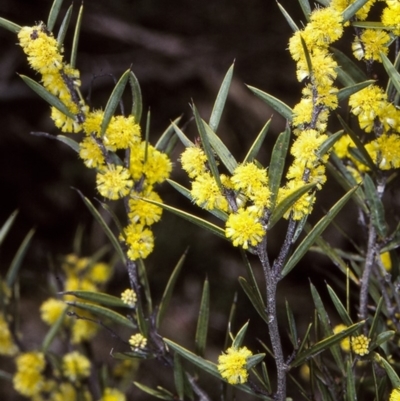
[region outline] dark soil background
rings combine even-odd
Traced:
[[[292,106],[299,100],[301,87],[295,79],[295,65],[286,49],[291,30],[273,0],[215,0],[211,1],[177,0],[164,1],[158,0],[86,0],[77,65],[81,72],[83,96],[92,91],[92,103],[104,107],[113,87],[113,79],[118,77],[131,65],[141,84],[145,110],[151,109],[151,140],[153,144],[171,121],[181,115],[186,134],[194,139],[196,133],[189,104],[193,100],[204,119],[208,118],[221,82],[230,65],[235,61],[235,73],[225,112],[218,133],[239,161],[243,158],[252,142],[266,121],[274,114],[268,138],[259,159],[267,166],[274,141],[285,125],[283,119],[250,93],[245,83],[268,92]],[[36,233],[21,272],[21,291],[25,304],[23,318],[24,335],[32,349],[38,346],[46,329],[39,321],[37,306],[49,296],[45,284],[48,278],[50,261],[71,252],[73,240],[79,225],[84,227],[83,255],[90,255],[108,242],[73,188],[77,188],[92,200],[97,195],[94,189],[94,172],[87,170],[73,151],[61,143],[29,134],[38,131],[58,134],[49,117],[49,107],[26,86],[16,73],[22,73],[33,77],[14,34],[0,29],[0,194],[0,225],[15,209],[19,209],[19,216],[0,253],[1,274],[5,273],[13,255],[29,229],[36,226]],[[212,313],[210,319],[208,357],[215,361],[223,346],[229,310],[236,290],[238,294],[237,318],[232,331],[238,330],[249,318],[248,345],[256,352],[262,350],[256,338],[268,343],[265,325],[260,321],[237,282],[237,277],[246,275],[238,251],[229,244],[198,229],[172,215],[166,213],[156,228],[156,250],[146,261],[155,302],[157,304],[173,267],[186,248],[191,247],[161,334],[193,349],[197,314],[204,278],[210,280]],[[328,260],[311,252],[303,262],[281,285],[279,298],[282,329],[287,356],[291,351],[286,335],[285,298],[291,303],[302,334],[313,316],[308,281],[310,277],[324,293],[323,280],[337,272]],[[32,25],[35,21],[46,20],[52,2],[46,0],[3,0],[0,4],[0,16],[22,25]],[[160,384],[173,391],[171,372],[165,367],[145,362],[134,379],[153,387]],[[312,221],[316,221],[344,192],[333,183],[324,189]],[[159,190],[165,202],[203,215],[166,184]],[[103,333],[96,348],[97,358],[111,359],[108,351],[117,345],[117,340]],[[122,266],[118,266],[108,291],[117,295],[127,286],[127,277]],[[272,258],[279,249],[285,227],[283,223],[268,239]],[[350,236],[357,231],[354,208],[349,207],[347,216],[342,216],[341,220]],[[188,180],[180,170],[178,158],[183,148],[179,144],[172,157],[175,164],[173,178],[186,185]],[[297,2],[281,1],[296,21],[305,21]],[[338,232],[331,228],[325,236],[336,245],[342,244]],[[217,398],[216,383],[207,378],[201,383]],[[151,398],[132,388],[130,400],[145,400]],[[261,269],[254,259],[256,274],[263,289]],[[13,370],[4,357],[0,357],[5,370]],[[71,35],[66,42],[66,56],[71,43]],[[2,380],[0,388],[9,388],[8,384]],[[76,18],[78,5],[76,1],[73,22]],[[238,399],[250,399],[241,393]]]

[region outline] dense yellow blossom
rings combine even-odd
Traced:
[[[348,352],[346,353],[350,352],[351,348],[350,338],[348,337],[346,337],[340,341],[340,347],[341,347],[343,351]],[[336,326],[333,328],[334,335],[335,334],[339,333],[347,329],[347,326],[343,324],[340,324]]]
[[[129,342],[130,346],[134,349],[144,349],[147,345],[147,340],[142,334],[138,333],[136,334],[135,334],[130,337]]]
[[[88,358],[82,354],[76,351],[67,354],[63,357],[62,361],[62,365],[63,375],[67,378],[72,382],[86,378],[90,375],[91,364]]]
[[[106,283],[109,279],[112,273],[112,270],[110,265],[106,263],[101,262],[97,263],[96,263],[88,269],[87,276],[87,278],[93,282],[98,285]]]
[[[267,185],[268,181],[267,172],[265,168],[261,168],[257,166],[254,162],[249,162],[251,163],[242,164],[237,167],[236,168],[231,178],[231,181],[233,185],[235,190],[243,192],[245,196],[251,196],[263,187]]]
[[[101,167],[105,164],[105,160],[104,155],[100,147],[92,137],[86,137],[81,141],[79,145],[80,149],[79,151],[79,155],[83,160],[84,164],[89,168],[97,168]]]
[[[388,251],[381,254],[380,255],[380,259],[382,264],[386,271],[390,272],[392,268],[392,262],[390,254]]]
[[[102,110],[95,110],[86,114],[86,116],[85,120],[82,125],[85,133],[88,135],[94,134],[98,136],[100,135],[102,121],[104,117],[104,111]]]
[[[387,6],[383,11],[381,20],[384,26],[388,29],[393,29],[392,31],[395,35],[400,36],[400,3],[398,2],[387,2]]]
[[[79,123],[77,119],[73,119],[60,111],[53,106],[51,109],[51,117],[55,124],[57,128],[59,128],[62,132],[71,133],[77,133],[81,131],[82,127],[80,123]],[[79,111],[76,105],[72,104],[72,110],[69,110],[75,114]]]
[[[14,356],[18,351],[18,348],[14,342],[7,322],[3,313],[1,311],[0,314],[0,355]]]
[[[67,307],[66,303],[60,300],[54,298],[50,298],[43,302],[40,308],[41,319],[46,323],[50,325],[54,324],[64,311]]]
[[[125,241],[129,248],[127,254],[130,260],[136,260],[140,258],[144,259],[151,253],[154,247],[154,237],[152,231],[139,224],[131,223],[124,229]]]
[[[102,169],[97,175],[96,180],[97,188],[100,194],[104,197],[112,200],[116,200],[123,197],[127,196],[133,186],[133,181],[128,170],[122,166],[118,165],[114,165],[110,164],[107,169]]]
[[[234,246],[240,246],[247,250],[249,246],[255,246],[262,241],[265,234],[264,230],[256,215],[245,209],[241,209],[236,213],[230,214],[226,223],[225,236],[231,240]]]
[[[381,58],[380,53],[387,55],[389,50],[387,46],[390,40],[388,33],[382,30],[370,29],[364,29],[359,39],[357,36],[353,43],[352,48],[354,52],[355,57],[360,60],[364,58],[367,60],[372,60],[382,62]]]
[[[400,388],[395,388],[395,390],[394,388],[390,394],[390,396],[389,401],[400,401]]]
[[[206,169],[207,156],[201,148],[193,146],[188,146],[185,150],[181,155],[180,158],[183,170],[185,170],[190,178],[195,178],[200,175],[204,173]]]
[[[146,191],[145,193],[139,194],[132,192],[128,203],[129,207],[129,212],[128,214],[130,221],[139,223],[145,225],[149,226],[160,220],[162,213],[163,209],[159,206],[152,204],[140,198],[147,199],[161,203],[162,201],[158,194],[153,191]]]
[[[101,399],[98,401],[126,401],[126,397],[124,393],[123,393],[119,390],[114,388],[110,388],[108,387],[104,389],[103,395]]]
[[[139,142],[141,133],[139,125],[135,121],[134,117],[131,115],[127,117],[121,116],[113,116],[108,126],[105,134],[103,139],[106,146],[115,149],[125,149],[134,144]]]
[[[297,126],[311,123],[313,110],[313,103],[311,98],[305,98],[303,97],[300,101],[300,102],[295,105],[293,109],[293,119],[292,121],[293,125]]]
[[[248,374],[246,367],[247,359],[252,356],[252,352],[245,347],[243,347],[236,349],[232,347],[226,350],[226,352],[219,356],[218,361],[218,369],[223,379],[227,380],[231,384],[242,384],[247,382]]]
[[[352,337],[351,340],[351,347],[354,353],[358,355],[363,356],[369,353],[369,344],[371,340],[364,335],[358,335],[360,336]]]
[[[324,135],[319,134],[317,130],[308,129],[310,130],[304,130],[297,138],[293,144],[290,151],[293,156],[294,156],[296,161],[301,164],[304,164],[304,166],[309,168],[315,165],[318,160],[316,153],[318,149],[327,138],[327,135],[323,134]]]
[[[209,210],[218,209],[224,211],[228,211],[229,208],[227,200],[223,193],[222,194],[213,176],[209,173],[204,173],[196,178],[192,183],[191,195],[195,203],[199,206],[205,209]],[[221,176],[221,180],[224,178]]]
[[[123,302],[131,307],[134,307],[137,301],[137,296],[135,292],[131,289],[126,289],[121,295],[121,299]]]
[[[311,13],[310,18],[310,22],[306,27],[310,32],[313,43],[319,46],[326,46],[332,43],[337,40],[342,36],[343,32],[342,20],[343,20],[341,13],[330,7],[324,8],[317,8]]]

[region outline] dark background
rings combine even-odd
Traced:
[[[266,91],[292,106],[300,99],[300,85],[295,79],[295,65],[286,49],[291,30],[273,0],[218,0],[201,2],[192,0],[145,0],[127,1],[86,0],[77,65],[81,72],[83,95],[87,95],[92,87],[92,101],[95,107],[104,107],[113,88],[113,77],[117,78],[130,66],[140,82],[144,101],[144,125],[146,110],[151,109],[151,140],[153,144],[171,121],[181,115],[186,134],[193,139],[196,134],[189,103],[193,100],[204,119],[208,118],[221,82],[230,65],[235,61],[235,73],[225,112],[218,133],[239,161],[243,158],[252,142],[266,121],[274,114],[266,143],[258,159],[267,166],[274,141],[286,123],[265,104],[252,95],[245,83]],[[48,295],[45,284],[48,277],[49,261],[72,252],[72,244],[78,225],[84,226],[83,256],[90,255],[107,242],[100,228],[92,219],[73,187],[80,190],[91,199],[97,195],[94,189],[94,171],[86,169],[73,151],[59,142],[30,135],[33,130],[58,134],[49,117],[49,107],[23,83],[16,72],[35,77],[29,69],[14,34],[0,29],[0,194],[0,223],[4,222],[14,209],[19,209],[19,216],[0,252],[0,267],[3,275],[26,232],[34,226],[37,230],[22,270],[22,293],[30,307],[23,315],[26,338],[32,349],[39,345],[45,329],[39,321],[37,307]],[[208,358],[215,361],[223,346],[228,314],[234,294],[238,290],[238,316],[232,331],[236,331],[250,318],[247,340],[253,351],[262,351],[256,337],[268,343],[265,326],[260,322],[237,282],[237,277],[246,275],[238,252],[229,243],[214,237],[165,212],[162,222],[155,227],[156,249],[146,262],[156,305],[175,264],[186,248],[190,247],[187,260],[161,334],[192,349],[198,308],[204,279],[210,279],[212,312],[210,320]],[[291,303],[302,333],[312,317],[308,283],[309,276],[318,284],[335,271],[328,260],[313,253],[288,277],[280,288],[279,304],[281,321],[285,322],[285,298]],[[7,0],[0,3],[0,16],[22,25],[31,25],[40,20],[46,21],[52,1]],[[151,363],[140,369],[135,379],[153,387],[162,383],[172,391],[170,372]],[[333,183],[323,190],[313,221],[334,203],[344,192]],[[165,202],[204,215],[165,184],[159,191]],[[127,278],[122,266],[118,266],[108,291],[117,295],[127,286]],[[187,179],[180,169],[178,158],[183,148],[180,143],[172,156],[174,164],[173,178],[187,186]],[[268,237],[272,257],[279,251],[285,224]],[[288,0],[282,2],[299,26],[304,19],[297,3]],[[355,212],[350,206],[347,216],[341,219],[350,235],[356,231]],[[105,359],[116,340],[102,333],[100,348]],[[338,233],[331,228],[326,235],[337,245],[342,244]],[[255,273],[263,287],[260,267],[253,258]],[[150,399],[133,388],[134,400]],[[65,42],[65,53],[68,58],[71,41],[71,34]],[[91,84],[93,75],[106,75]],[[72,25],[77,17],[78,1],[72,19]],[[285,339],[286,354],[291,352]],[[284,339],[286,327],[284,322],[282,332]]]

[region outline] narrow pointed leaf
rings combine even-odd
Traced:
[[[1,245],[7,235],[13,224],[19,212],[18,210],[13,211],[6,221],[2,226],[0,230],[0,245]]]
[[[59,98],[53,95],[49,92],[41,85],[35,81],[28,77],[24,75],[20,75],[23,81],[35,92],[49,104],[57,109],[62,113],[71,118],[75,121],[75,116]]]
[[[177,279],[186,259],[187,253],[188,251],[186,250],[179,260],[174,269],[169,279],[161,299],[156,319],[156,328],[159,328],[164,317],[173,293]]]
[[[343,18],[343,22],[347,22],[348,21],[355,15],[358,10],[366,4],[369,0],[355,0],[354,3],[350,4],[343,12],[342,14]]]
[[[144,289],[144,293],[147,306],[147,309],[148,315],[151,315],[153,310],[152,305],[152,299],[150,290],[150,286],[146,269],[143,259],[139,259],[136,263],[137,263],[138,269],[139,279],[143,289]]]
[[[329,136],[321,145],[316,152],[316,154],[318,158],[322,158],[325,154],[329,152],[338,139],[344,134],[344,130],[341,130],[336,133]]]
[[[390,340],[395,336],[396,332],[393,330],[387,330],[389,331],[385,331],[379,334],[374,342],[374,345],[379,346],[384,343]]]
[[[0,27],[1,27],[16,34],[21,30],[21,26],[6,19],[0,17]]]
[[[155,148],[160,151],[165,152],[168,146],[171,141],[171,139],[174,135],[175,132],[173,124],[177,125],[181,119],[181,117],[179,117],[174,120],[173,121],[163,133],[158,140],[155,145]]]
[[[146,338],[148,337],[149,329],[148,319],[147,321],[144,315],[142,303],[140,298],[139,298],[137,303],[136,314],[136,320],[141,334]]]
[[[117,229],[117,232],[122,233],[123,231],[123,226],[122,226],[120,221],[113,208],[108,205],[108,204],[97,199],[96,199],[102,208],[108,213],[111,218]]]
[[[177,125],[173,122],[171,122],[171,126],[172,125],[174,129],[176,134],[179,138],[185,147],[188,147],[195,146],[193,142],[189,140],[189,139]]]
[[[234,64],[232,64],[225,76],[220,88],[210,117],[209,124],[210,127],[213,132],[217,132],[221,117],[226,101],[231,83],[234,69]]]
[[[346,400],[349,401],[355,401],[357,400],[355,384],[355,375],[353,371],[352,370],[352,365],[350,361],[347,361],[347,366],[346,371],[347,369],[346,377],[347,375],[346,382]]]
[[[400,386],[400,379],[399,377],[389,362],[388,362],[382,357],[378,354],[375,354],[376,358],[375,360],[379,360],[379,364],[383,365],[384,368],[391,382],[393,388],[399,388]]]
[[[57,37],[57,40],[59,49],[61,49],[63,45],[66,34],[69,26],[73,8],[72,4],[68,9],[61,24]]]
[[[131,71],[127,70],[121,77],[114,88],[104,110],[104,115],[103,120],[101,126],[101,136],[104,136],[110,121],[114,113],[117,108],[122,96],[130,76]]]
[[[129,83],[131,88],[132,98],[132,106],[131,113],[135,118],[136,123],[140,124],[142,114],[142,110],[143,106],[141,90],[139,82],[137,78],[134,73],[130,70],[129,77]]]
[[[72,68],[76,68],[76,63],[78,50],[79,40],[83,14],[83,1],[80,7],[76,24],[74,34],[71,52],[70,64]]]
[[[291,29],[295,32],[299,31],[299,29],[295,22],[294,21],[284,8],[278,1],[277,4],[279,8],[289,25]]]
[[[386,55],[381,52],[380,54],[382,61],[384,67],[386,71],[390,78],[391,82],[399,93],[400,93],[400,75],[393,64],[390,61]]]
[[[166,210],[175,214],[209,231],[223,239],[227,239],[225,235],[225,231],[221,228],[205,220],[191,214],[178,209],[168,205],[155,201],[149,199],[141,198],[145,201],[161,207]]]
[[[228,170],[232,175],[238,164],[233,155],[219,137],[212,130],[204,120],[202,120],[206,132],[211,146],[214,150],[217,155]]]
[[[72,295],[78,298],[108,306],[120,307],[125,308],[132,308],[126,304],[118,297],[110,295],[106,293],[96,292],[81,290],[75,291],[64,291],[59,294],[66,295]]]
[[[323,232],[333,220],[339,212],[348,201],[351,197],[357,188],[353,188],[353,189],[347,192],[328,212],[314,227],[303,240],[296,249],[286,264],[282,271],[282,277],[288,274],[296,265],[309,249],[315,241]]]
[[[170,395],[166,393],[166,390],[163,389],[165,392],[158,390],[155,390],[145,385],[138,382],[134,381],[134,385],[144,392],[150,395],[159,399],[172,401],[175,400],[175,396],[172,394]]]
[[[181,356],[177,353],[175,353],[174,358],[174,377],[175,387],[180,401],[184,399],[184,373],[181,361]]]
[[[193,106],[193,110],[198,131],[200,136],[204,151],[207,157],[208,165],[215,180],[219,188],[222,192],[222,185],[218,169],[212,148],[207,133],[205,125],[199,114],[194,104]]]
[[[286,301],[286,310],[290,333],[290,339],[292,343],[294,349],[297,350],[299,344],[298,343],[298,338],[296,325],[293,313],[291,309],[287,300]]]
[[[332,288],[328,285],[327,284],[327,288],[331,299],[343,323],[347,326],[351,326],[353,323],[346,309]]]
[[[35,232],[35,229],[31,229],[25,237],[23,241],[19,247],[12,261],[5,277],[5,281],[8,287],[11,288],[15,282],[19,271],[22,265],[22,262],[28,249],[33,236]]]
[[[291,193],[278,204],[275,208],[269,220],[267,229],[270,230],[284,215],[293,205],[297,201],[305,194],[315,187],[317,185],[314,183],[310,183],[303,186],[295,190]]]
[[[265,378],[259,372],[256,368],[252,368],[251,371],[251,372],[257,379],[260,384],[267,393],[271,393],[270,387],[268,387],[268,383],[265,382]],[[264,362],[262,366],[266,366]],[[246,368],[248,368],[247,365]]]
[[[364,325],[365,321],[362,321],[349,327],[343,331],[339,333],[330,336],[320,341],[309,348],[299,353],[290,365],[292,367],[300,366],[305,362],[311,358],[328,349],[336,345],[343,339],[347,337],[354,332]]]
[[[262,372],[263,374],[264,382],[269,393],[273,392],[272,391],[271,383],[269,377],[268,371],[265,362],[262,362]]]
[[[252,162],[257,156],[262,146],[269,129],[270,124],[272,120],[271,118],[270,118],[263,127],[255,140],[250,148],[243,161],[243,163]]]
[[[115,323],[125,326],[131,329],[135,329],[135,324],[130,320],[124,316],[110,309],[100,306],[92,304],[80,302],[67,301],[66,303],[70,306],[89,311],[90,312],[101,318],[105,318],[110,320]]]
[[[266,354],[264,353],[258,353],[247,358],[246,363],[246,368],[249,370],[256,366],[258,364],[265,358]]]
[[[291,108],[283,102],[275,97],[254,87],[247,85],[248,88],[258,97],[265,102],[287,120],[290,121],[292,120],[292,116],[293,112]]]
[[[299,3],[302,9],[302,10],[307,22],[310,20],[311,8],[309,1],[310,0],[299,0]]]
[[[313,71],[313,69],[310,54],[305,41],[301,35],[300,34],[300,38],[304,53],[306,61],[309,74],[309,76],[311,76]]]
[[[231,306],[228,318],[227,328],[225,334],[224,345],[223,349],[227,349],[231,343],[231,328],[233,325],[234,320],[236,316],[237,302],[237,292],[235,292],[234,295]]]
[[[57,320],[53,323],[43,340],[41,348],[41,352],[46,353],[48,349],[57,335],[59,331],[63,324],[66,315],[69,308],[65,308],[65,309],[60,315]]]
[[[365,174],[363,184],[364,188],[364,192],[366,196],[371,216],[372,223],[376,229],[378,233],[382,238],[386,237],[387,233],[387,227],[384,214],[385,214],[384,207],[382,202],[377,193],[377,190],[372,180],[368,174]]]
[[[78,153],[79,153],[80,150],[80,146],[78,142],[70,138],[63,135],[57,135],[55,138],[59,141],[65,144],[71,148],[73,150]]]
[[[209,283],[207,278],[204,283],[202,296],[197,324],[195,339],[195,350],[198,355],[204,357],[205,348],[206,348],[207,337],[208,327],[210,308],[210,294]]]
[[[287,155],[288,150],[290,141],[290,127],[287,125],[286,129],[279,135],[276,141],[272,152],[270,164],[268,172],[269,178],[268,183],[271,195],[270,196],[270,210],[273,212],[275,208],[275,204],[280,186]]]
[[[249,322],[246,322],[241,328],[238,332],[234,339],[233,344],[232,342],[232,347],[236,349],[241,347],[243,343],[245,335],[247,331]]]
[[[333,47],[330,47],[330,50],[333,54],[335,59],[342,70],[351,77],[352,83],[353,84],[359,83],[368,80],[367,76],[361,68],[357,66],[357,64],[345,54],[339,50]]]
[[[383,297],[381,297],[378,302],[375,312],[374,316],[368,335],[369,338],[373,338],[380,324],[381,318],[381,313],[383,305]]]
[[[76,190],[89,210],[100,225],[109,239],[111,243],[114,247],[123,263],[126,263],[126,257],[117,238],[115,236],[108,225],[94,206],[87,197],[86,197],[78,190]]]
[[[350,22],[350,23],[352,27],[362,28],[371,29],[379,29],[379,30],[383,29],[387,29],[389,28],[382,23],[383,22],[375,21],[360,21],[354,20]]]
[[[60,11],[63,1],[64,0],[54,0],[48,17],[47,26],[48,29],[51,33],[53,30]]]
[[[349,86],[347,86],[339,90],[337,93],[338,100],[339,102],[343,100],[348,98],[351,95],[365,88],[370,85],[374,84],[377,81],[373,80],[368,80]]]
[[[306,343],[307,343],[310,341],[309,338],[310,332],[313,325],[311,322],[308,326],[305,334],[302,341],[301,342],[298,350],[298,354],[296,355],[300,355],[305,347]]]
[[[393,82],[392,83],[392,79],[389,79],[388,82],[386,89],[386,93],[388,97],[389,100],[391,100],[395,98],[397,92],[398,95],[399,91],[397,90],[396,89]],[[394,62],[393,66],[396,72],[398,73],[400,66],[400,52],[398,52]]]
[[[268,317],[265,311],[265,306],[262,300],[259,296],[257,292],[243,277],[239,277],[239,282],[247,296],[258,313],[263,320],[267,323],[268,323]]]

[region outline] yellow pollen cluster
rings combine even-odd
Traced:
[[[358,335],[360,336],[352,337],[351,340],[351,346],[354,353],[361,356],[367,355],[369,352],[369,346],[371,339],[367,338],[365,335]]]
[[[142,334],[138,333],[134,335],[133,335],[130,337],[129,342],[130,346],[134,349],[144,349],[147,345],[147,340]]]
[[[134,307],[137,301],[137,296],[135,292],[131,289],[126,289],[121,295],[121,299],[123,302],[131,307]]]
[[[225,353],[219,356],[218,361],[218,369],[223,379],[227,380],[229,384],[242,384],[247,382],[248,374],[246,367],[247,360],[253,353],[245,347],[243,347],[236,349],[232,347],[227,349]]]

